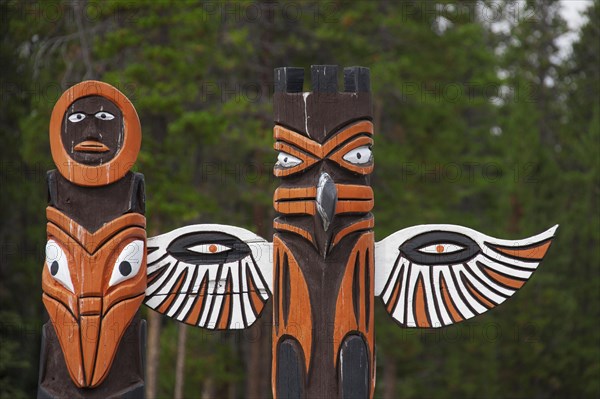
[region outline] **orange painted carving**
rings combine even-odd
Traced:
[[[50,206],[47,210],[48,215],[46,261],[42,274],[43,300],[59,340],[71,378],[78,387],[97,387],[104,379],[108,373],[123,334],[137,311],[143,299],[146,286],[145,219],[141,214],[126,214],[105,225],[94,233],[90,233],[76,222]]]

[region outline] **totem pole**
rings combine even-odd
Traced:
[[[147,277],[146,268],[145,196],[143,175],[129,171],[137,157],[141,143],[141,126],[136,112],[130,101],[117,89],[105,83],[87,80],[70,88],[60,98],[53,109],[50,125],[50,144],[52,156],[57,169],[48,172],[48,190],[46,259],[42,274],[43,302],[51,320],[43,326],[38,398],[87,398],[144,397],[145,321],[136,316],[144,297]]]
[[[275,232],[272,243],[238,227],[218,225],[192,225],[148,240],[148,284],[146,305],[183,323],[205,328],[222,330],[246,328],[258,318],[268,297],[273,297],[272,389],[275,398],[350,397],[373,398],[375,382],[374,297],[380,297],[388,313],[402,327],[435,328],[457,323],[483,313],[508,299],[529,279],[550,246],[556,226],[534,237],[512,241],[495,239],[465,227],[452,225],[424,225],[405,228],[378,242],[374,242],[373,192],[368,178],[375,166],[372,153],[373,134],[369,69],[359,67],[344,68],[344,92],[337,91],[337,66],[312,66],[312,92],[303,92],[304,70],[300,68],[280,68],[275,70],[274,127],[275,149],[279,152],[273,172],[282,181],[274,196],[274,207],[280,215],[274,222]]]

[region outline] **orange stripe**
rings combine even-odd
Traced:
[[[313,186],[311,187],[286,188],[282,187],[276,189],[274,195],[274,200],[276,201],[284,199],[305,199],[309,198],[314,199],[316,196],[316,187]]]
[[[185,323],[192,325],[197,325],[200,316],[200,312],[203,304],[205,300],[207,284],[208,279],[206,274],[203,279],[199,288],[198,295],[196,300],[191,311],[188,316],[185,320]]]
[[[373,199],[374,196],[372,188],[369,186],[359,185],[355,185],[337,184],[336,187],[339,200],[348,199]]]
[[[543,259],[552,241],[551,239],[545,243],[535,247],[531,247],[526,249],[511,249],[494,246],[493,248],[502,253],[512,256],[522,258],[539,260]]]
[[[440,275],[441,283],[441,288],[443,296],[443,301],[450,313],[454,323],[462,321],[463,319],[462,317],[455,307],[451,298],[448,292],[444,277]]]
[[[394,307],[395,304],[400,291],[400,287],[403,282],[403,273],[402,275],[403,270],[401,269],[398,276],[400,278],[397,281],[389,301],[386,307],[388,313],[392,314]]]
[[[465,279],[463,282],[471,294],[472,294],[484,305],[490,309],[496,306],[475,289],[469,281]]]
[[[365,133],[371,135],[373,134],[373,124],[369,121],[359,121],[345,128],[322,145],[298,133],[281,126],[276,125],[274,128],[274,139],[284,141],[312,154],[318,157],[322,158],[342,143],[346,141],[353,136]]]
[[[513,279],[500,274],[486,267],[482,268],[487,275],[493,279],[507,286],[512,288],[517,289],[521,288],[525,282],[520,280]]]
[[[168,294],[167,293],[168,298],[166,300],[157,310],[159,313],[164,314],[168,309],[171,304],[175,299],[177,295],[179,295],[180,288],[184,281],[187,274],[187,270],[181,274],[181,275],[178,280],[174,286],[173,290]]]
[[[336,214],[349,213],[363,213],[368,212],[372,210],[374,205],[374,200],[360,201],[354,201],[348,200],[350,201],[338,201],[336,205]]]
[[[224,304],[222,305],[222,309],[221,316],[219,320],[217,329],[222,330],[226,329],[228,327],[229,319],[229,315],[231,311],[231,296],[232,288],[231,275],[228,273],[225,292],[224,299]]]
[[[371,218],[354,223],[344,228],[338,232],[335,236],[333,240],[332,245],[333,246],[337,245],[344,237],[353,232],[361,230],[372,229],[374,226],[374,218]]]
[[[274,128],[274,140],[281,140],[294,145],[301,149],[310,153],[318,157],[322,157],[322,150],[321,145],[314,141],[298,133],[280,126],[276,125]]]
[[[345,128],[339,133],[334,136],[323,145],[323,155],[327,155],[331,151],[337,147],[342,143],[346,141],[353,136],[363,133],[371,135],[373,134],[373,124],[368,121],[360,121],[356,123]]]
[[[277,212],[285,214],[304,214],[315,215],[316,209],[314,201],[291,201],[289,202],[274,202],[274,207]]]
[[[277,230],[283,230],[291,232],[299,235],[303,237],[310,242],[314,244],[314,240],[312,234],[306,230],[296,226],[290,225],[292,224],[283,223],[276,221],[274,221],[273,228]]]
[[[425,305],[426,300],[425,299],[424,287],[423,286],[422,277],[420,277],[417,283],[416,293],[414,298],[416,307],[416,314],[415,312],[417,326],[420,327],[429,328],[430,326],[427,317],[427,311]]]
[[[258,290],[253,281],[250,277],[250,273],[248,270],[246,274],[247,286],[250,294],[250,298],[255,312],[257,317],[260,314],[264,306],[264,302],[262,298],[258,293]]]

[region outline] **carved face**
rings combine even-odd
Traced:
[[[282,214],[296,217],[292,219],[283,218],[276,223],[276,228],[290,231],[291,227],[303,232],[302,237],[312,243],[324,257],[347,235],[356,229],[348,228],[357,221],[357,216],[366,214],[373,208],[373,192],[368,183],[368,175],[373,169],[372,142],[373,127],[371,121],[350,122],[320,142],[282,126],[276,126],[274,130],[275,148],[279,153],[274,173],[283,180],[282,185],[276,191],[274,197],[275,209]]]
[[[105,83],[96,81],[87,81],[76,85],[64,92],[57,102],[53,110],[50,123],[50,145],[53,159],[60,174],[72,183],[83,186],[100,186],[112,183],[122,178],[131,168],[135,162],[141,146],[141,127],[137,113],[129,100],[117,89]]]
[[[43,301],[58,337],[71,378],[78,387],[97,387],[107,375],[122,337],[144,298],[146,284],[145,219],[142,215],[133,213],[126,214],[105,225],[93,234],[54,208],[47,207],[48,239],[46,246],[46,259],[42,276]]]
[[[78,99],[70,106],[64,116],[61,132],[62,143],[65,150],[75,162],[95,166],[108,162],[113,159],[123,143],[124,135],[124,128],[122,112],[113,102],[103,97],[95,95]]]

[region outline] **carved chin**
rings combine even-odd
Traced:
[[[111,307],[105,315],[81,315],[77,321],[70,310],[58,301],[45,294],[43,296],[43,301],[48,312],[61,346],[68,371],[75,385],[80,388],[94,388],[102,383],[108,374],[123,335],[140,306],[144,298],[144,293],[132,298],[122,301]]]

